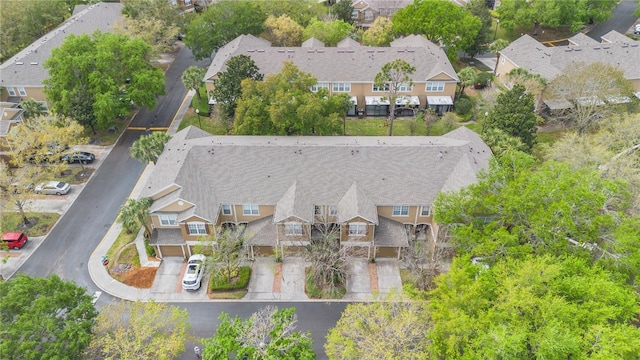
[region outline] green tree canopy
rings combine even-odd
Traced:
[[[204,348],[201,355],[204,360],[213,360],[231,358],[241,359],[245,357],[249,359],[276,359],[307,360],[317,358],[312,348],[313,341],[308,333],[303,333],[296,330],[297,317],[294,308],[279,310],[275,307],[268,306],[251,315],[245,322],[238,317],[231,319],[227,313],[220,314],[220,323],[213,338],[204,339]]]
[[[341,20],[323,21],[317,20],[312,22],[304,29],[303,34],[304,39],[306,40],[313,37],[324,43],[325,46],[334,47],[342,40],[348,36],[353,32],[354,28],[351,24]]]
[[[377,17],[371,27],[366,30],[362,35],[362,40],[364,45],[377,47],[388,46],[394,39],[393,24],[389,18],[385,17]]]
[[[130,151],[131,157],[132,157],[144,163],[152,162],[155,164],[158,158],[163,152],[165,144],[170,140],[171,136],[165,132],[155,131],[150,134],[142,136],[132,144]]]
[[[303,28],[309,25],[313,20],[318,18],[327,12],[325,4],[314,0],[302,0],[300,1],[262,1],[258,2],[267,16],[271,15],[277,18],[283,15],[287,15],[289,17]]]
[[[602,123],[596,132],[581,135],[576,132],[568,132],[545,151],[545,157],[551,160],[567,162],[575,169],[586,168],[599,171],[605,178],[621,180],[629,184],[632,196],[631,212],[636,215],[640,215],[640,114],[626,114],[615,116]]]
[[[397,11],[392,18],[395,32],[402,35],[421,34],[434,43],[443,45],[450,60],[457,60],[457,51],[464,51],[473,44],[482,26],[482,21],[466,9],[455,4],[448,0],[432,0],[430,1],[417,1]]]
[[[302,34],[303,28],[286,14],[278,17],[271,15],[265,20],[265,38],[271,42],[273,46],[283,47],[300,46],[302,39]]]
[[[346,359],[359,359],[366,360],[389,359],[429,359],[428,347],[429,342],[427,337],[431,326],[431,322],[426,302],[418,301],[407,301],[399,299],[387,299],[382,301],[369,303],[354,303],[347,306],[334,328],[330,329],[324,349],[331,360]]]
[[[161,0],[124,0],[122,12],[125,16],[124,22],[116,24],[115,28],[117,32],[137,38],[141,39],[152,46],[153,51],[157,53],[171,51],[179,33],[181,28],[181,20],[177,10],[169,1]]]
[[[184,39],[186,46],[190,48],[196,60],[200,60],[212,56],[212,52],[215,51],[240,35],[245,34],[260,35],[264,30],[264,22],[267,17],[259,2],[247,1],[221,0],[216,2],[210,6],[207,6],[203,12],[192,18],[186,27],[186,35]]]
[[[341,20],[347,23],[351,24],[353,23],[352,14],[354,9],[351,0],[339,0],[333,4],[330,9],[330,13],[335,16],[339,20]]]
[[[413,81],[411,80],[411,76],[416,70],[414,66],[401,59],[397,59],[384,65],[374,78],[374,85],[380,89],[384,89],[385,95],[391,105],[391,109],[389,115],[389,136],[393,136],[393,124],[395,117],[395,110],[396,99],[400,96],[401,88],[406,87],[410,89],[413,87]]]
[[[617,277],[597,266],[591,266],[587,260],[570,256],[558,258],[548,255],[522,259],[508,258],[489,267],[481,264],[473,265],[469,257],[456,258],[449,272],[437,278],[438,287],[431,293],[430,308],[434,327],[429,337],[433,342],[431,348],[433,358],[466,359],[472,354],[473,358],[490,359],[576,359],[580,358],[601,359],[633,359],[640,351],[640,330],[632,323],[638,314],[638,298],[631,287],[619,283]]]
[[[8,281],[0,282],[0,318],[2,329],[2,340],[0,344],[0,353],[3,359],[82,359],[82,353],[91,341],[91,329],[98,314],[93,304],[93,297],[87,294],[85,289],[78,286],[72,282],[64,281],[56,275],[51,275],[46,278],[30,277],[24,274],[20,274]]]
[[[190,339],[190,330],[189,315],[187,310],[164,303],[148,302],[129,302],[121,301],[106,306],[102,308],[93,329],[94,336],[86,354],[91,358],[133,360],[168,360],[178,358],[185,350],[185,342]]]
[[[574,169],[569,164],[549,161],[537,165],[532,157],[522,153],[510,152],[492,162],[489,172],[483,176],[479,182],[457,193],[440,193],[433,205],[435,220],[444,228],[449,228],[454,246],[463,253],[485,258],[488,263],[504,257],[520,257],[530,254],[574,254],[596,260],[614,259],[617,267],[627,267],[637,256],[638,250],[623,242],[616,228],[624,222],[634,223],[633,219],[628,220],[629,196],[625,183],[604,178],[598,171],[586,168]],[[628,276],[633,279],[635,273]]]
[[[265,81],[256,81],[247,79],[242,82],[242,96],[237,102],[234,130],[235,134],[254,135],[332,135],[341,133],[341,124],[351,103],[348,95],[344,94],[333,95],[329,96],[326,89],[318,89],[317,93],[311,90],[312,86],[316,85],[317,81],[312,75],[301,71],[291,62],[285,62],[282,72],[268,76]]]
[[[140,39],[132,39],[126,36],[96,31],[93,35],[68,35],[61,46],[52,50],[51,57],[43,64],[49,71],[50,78],[44,80],[46,97],[52,104],[55,112],[70,116],[72,112],[71,107],[74,92],[84,88],[93,98],[93,111],[99,128],[104,128],[115,118],[128,112],[132,103],[151,108],[155,106],[156,98],[164,93],[164,77],[161,69],[152,66],[150,61],[151,47]]]
[[[518,138],[527,146],[527,150],[531,151],[535,142],[535,134],[537,130],[537,120],[534,111],[534,102],[533,95],[527,94],[524,86],[520,85],[516,85],[512,89],[498,95],[496,105],[489,113],[488,117],[483,124],[483,129],[489,129],[496,128],[501,130],[508,135]]]
[[[4,21],[0,21],[0,63],[5,61],[30,44],[48,32],[52,30],[70,16],[70,2],[64,1],[35,0],[31,1],[4,1],[0,2],[0,12]]]
[[[241,97],[242,93],[241,84],[243,80],[248,79],[256,81],[262,81],[263,77],[255,63],[249,56],[243,55],[239,55],[230,58],[226,63],[226,71],[218,73],[213,81],[214,88],[212,91],[212,96],[228,117],[233,119],[237,104],[237,100]]]
[[[595,1],[589,0],[502,0],[497,10],[500,16],[500,26],[505,28],[511,30],[515,27],[526,26],[533,26],[533,34],[537,34],[538,29],[540,25],[555,28],[562,26],[570,26],[572,31],[578,31],[584,25],[588,23],[599,22],[607,19],[611,16],[611,12],[617,4],[617,0],[599,0]]]
[[[473,42],[463,50],[472,58],[487,51],[488,49],[488,44],[492,41],[492,37],[495,33],[492,32],[491,27],[493,21],[485,0],[470,0],[465,7],[467,10],[481,21],[482,25]]]

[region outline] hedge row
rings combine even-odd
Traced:
[[[210,285],[211,291],[226,291],[244,289],[247,287],[250,279],[251,268],[248,266],[241,266],[239,269],[239,273],[237,277],[232,279],[232,283],[227,283],[227,279],[226,275],[222,274],[215,274],[211,276]]]

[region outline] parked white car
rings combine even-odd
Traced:
[[[67,194],[70,190],[70,186],[68,183],[56,181],[51,181],[43,183],[36,186],[34,190],[35,194],[58,195],[63,195]]]
[[[182,286],[184,290],[198,290],[201,286],[201,282],[204,274],[206,257],[201,254],[195,254],[190,257],[187,264],[187,268],[182,281]]]

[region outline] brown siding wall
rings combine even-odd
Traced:
[[[352,241],[357,241],[362,242],[367,241],[371,242],[373,240],[374,234],[375,225],[371,224],[366,220],[358,217],[349,221],[348,223],[341,225],[340,230],[340,236],[341,242]],[[364,236],[349,236],[348,232],[349,228],[349,223],[367,223],[367,234]]]
[[[419,210],[420,206],[409,206],[408,216],[393,216],[393,206],[377,206],[378,215],[391,220],[405,224],[415,224],[416,215]],[[402,203],[397,205],[403,205]]]
[[[273,215],[275,207],[272,205],[259,205],[259,215],[243,215],[243,205],[233,205],[233,210],[236,215],[238,223],[250,222],[269,216]]]
[[[182,246],[174,245],[159,245],[160,249],[160,252],[156,251],[158,255],[161,253],[163,257],[174,256],[184,257]]]
[[[285,220],[277,224],[276,223],[277,233],[277,239],[285,241],[307,241],[310,239],[311,231],[311,225],[307,223],[303,223],[300,219],[293,217]],[[289,235],[285,235],[285,223],[289,222],[298,222],[302,223],[303,234],[299,236]]]
[[[376,247],[376,252],[375,257],[378,258],[397,258],[398,254],[398,248],[394,247],[378,247],[377,249]]]

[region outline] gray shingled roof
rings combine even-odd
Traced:
[[[396,59],[403,59],[417,68],[412,77],[413,82],[424,82],[443,72],[458,82],[456,73],[443,50],[419,35],[412,35],[406,38],[392,42],[391,47],[373,47],[361,46],[349,40],[341,44],[349,47],[326,47],[322,46],[310,47],[272,47],[269,42],[250,35],[241,35],[220,49],[209,67],[204,79],[208,81],[212,80],[218,72],[226,71],[226,63],[231,57],[239,55],[246,55],[251,57],[262,74],[266,76],[280,72],[285,61],[291,61],[301,70],[312,74],[321,82],[348,82],[371,83],[383,65]]]
[[[338,222],[343,223],[353,219],[354,218],[359,216],[377,225],[378,223],[377,208],[370,198],[361,187],[358,187],[357,182],[354,182],[337,204],[337,208]]]
[[[231,136],[192,136],[203,133],[198,129],[188,127],[175,135],[168,143],[142,193],[143,197],[151,196],[174,184],[181,186],[178,197],[171,195],[167,197],[196,204],[192,214],[216,221],[220,204],[246,204],[275,205],[282,200],[284,214],[306,219],[312,219],[314,205],[321,204],[338,205],[356,182],[358,204],[353,205],[360,216],[371,216],[369,202],[377,206],[405,204],[410,205],[429,205],[441,189],[453,190],[457,185],[475,182],[477,171],[487,167],[491,152],[476,134],[467,129],[459,129],[441,137],[313,137]],[[290,199],[284,198],[288,191]]]
[[[50,56],[52,49],[59,47],[68,34],[90,34],[97,30],[104,32],[110,32],[113,24],[122,18],[121,13],[123,5],[119,3],[100,3],[84,7],[78,6],[80,11],[76,11],[70,18],[58,27],[45,35],[0,65],[1,86],[41,87],[43,80],[49,77],[48,71],[42,65]]]
[[[611,65],[620,69],[624,72],[624,76],[629,80],[640,79],[640,48],[637,42],[630,39],[626,42],[619,42],[623,39],[610,32],[602,38],[613,39],[613,43],[594,44],[587,40],[585,45],[576,44],[568,46],[546,47],[528,35],[524,35],[512,43],[506,48],[500,51],[500,55],[508,59],[519,67],[525,69],[530,72],[539,74],[547,80],[551,80],[563,73],[566,68],[576,62],[584,62],[588,63],[599,62]],[[580,41],[580,37],[573,41]]]

